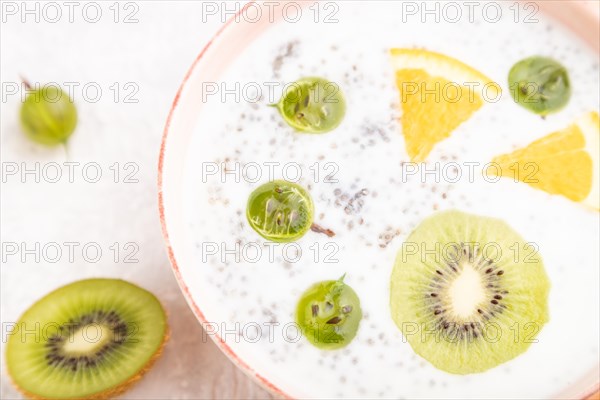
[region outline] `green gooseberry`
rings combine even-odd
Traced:
[[[290,242],[301,238],[311,227],[313,219],[314,208],[312,200],[308,192],[302,186],[283,180],[276,180],[262,185],[251,193],[248,200],[246,214],[250,226],[260,235],[266,239],[277,242]]]
[[[569,78],[566,68],[558,62],[548,57],[534,56],[522,60],[516,63],[511,69],[509,73],[508,80],[511,95],[516,102],[523,107],[537,114],[544,116],[548,114],[556,112],[563,108],[569,101],[571,94],[571,90]]]
[[[337,280],[323,281],[314,284],[303,293],[296,307],[296,322],[309,342],[320,349],[333,350],[344,347],[350,343],[356,335],[362,318],[362,312],[359,299],[355,291],[343,281],[346,275]]]
[[[29,138],[38,143],[49,146],[65,144],[75,129],[77,122],[77,110],[72,100],[68,94],[55,85],[47,85],[41,88],[31,91],[27,96],[20,109],[20,119],[22,128]]]
[[[344,96],[338,85],[325,79],[317,77],[305,77],[287,86],[285,92],[276,106],[287,124],[299,131],[310,133],[324,133],[332,130],[339,126],[345,116],[346,104]]]

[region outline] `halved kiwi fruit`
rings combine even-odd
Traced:
[[[415,352],[440,369],[454,374],[466,374],[486,371],[525,352],[548,319],[547,303],[550,284],[535,245],[527,242],[502,220],[454,211],[439,212],[424,220],[409,236],[398,254],[391,278],[391,316]]]
[[[160,353],[167,337],[168,326],[165,313],[159,301],[149,292],[128,282],[112,279],[90,279],[73,283],[53,291],[37,302],[23,314],[9,337],[6,350],[7,369],[16,387],[29,397],[53,399],[92,398],[104,398],[111,397],[125,390],[147,370]]]

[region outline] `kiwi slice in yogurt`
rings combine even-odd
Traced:
[[[456,374],[468,374],[486,371],[522,354],[536,341],[536,336],[548,320],[548,297],[550,284],[536,246],[525,241],[518,233],[502,220],[455,211],[438,212],[423,221],[409,236],[398,253],[391,277],[391,316],[415,352],[439,369]]]

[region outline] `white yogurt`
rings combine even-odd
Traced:
[[[228,346],[257,372],[293,397],[434,398],[548,398],[568,387],[597,366],[599,353],[599,215],[558,196],[552,196],[506,178],[490,184],[477,175],[472,183],[465,177],[455,184],[431,176],[403,175],[402,163],[408,161],[399,123],[399,97],[387,52],[391,47],[422,47],[452,56],[470,65],[501,84],[505,93],[499,102],[485,105],[447,139],[436,146],[428,159],[430,169],[437,163],[449,174],[448,162],[457,162],[465,174],[465,162],[488,163],[494,156],[510,151],[565,126],[585,112],[599,109],[598,56],[566,29],[537,12],[538,23],[514,23],[513,2],[501,2],[502,20],[492,24],[475,11],[473,24],[466,17],[457,23],[421,23],[419,14],[402,22],[401,2],[338,2],[337,23],[315,23],[308,10],[298,23],[278,22],[248,47],[222,75],[228,89],[257,81],[266,97],[256,103],[212,96],[203,110],[186,156],[184,219],[188,221],[186,239],[194,266],[185,268],[184,278],[203,290],[194,297],[208,321],[215,323]],[[552,284],[549,307],[551,319],[526,354],[484,373],[459,377],[439,370],[415,354],[391,320],[389,308],[389,279],[397,251],[412,229],[436,210],[453,209],[503,218],[527,240],[537,244]],[[311,231],[298,242],[303,255],[293,263],[294,247],[274,246],[275,261],[270,263],[268,248],[263,247],[260,262],[247,260],[255,256],[254,243],[265,243],[246,223],[245,208],[249,192],[268,180],[266,162],[279,162],[273,178],[294,178],[294,164],[285,171],[280,167],[292,161],[302,166],[301,184],[309,189],[315,203],[316,223],[337,233],[333,239]],[[315,281],[337,278],[346,273],[346,281],[360,296],[364,317],[355,341],[341,351],[325,352],[312,347],[291,325],[298,296]],[[348,103],[346,119],[336,131],[321,135],[300,134],[287,127],[269,102],[265,82],[287,83],[309,75],[323,76],[341,85]],[[561,61],[568,69],[573,89],[572,100],[563,111],[544,120],[516,105],[509,96],[506,80],[509,69],[516,61],[531,55],[546,55]],[[203,163],[226,162],[230,169],[238,163],[254,176],[254,163],[262,166],[263,177],[256,184],[229,174],[223,183],[220,175],[203,176]],[[223,248],[234,249],[238,241],[246,257],[223,253]],[[333,171],[337,183],[328,182],[324,176]],[[258,325],[263,336],[254,340]],[[366,188],[360,199],[349,200]],[[217,255],[205,254],[219,247]]]

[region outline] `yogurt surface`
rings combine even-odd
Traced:
[[[322,4],[316,24],[314,11],[305,8],[298,22],[279,21],[262,34],[223,71],[222,80],[210,83],[216,93],[207,97],[185,156],[183,216],[186,222],[185,247],[188,262],[180,266],[184,281],[193,282],[193,297],[207,319],[207,337],[216,332],[234,352],[256,372],[295,398],[542,398],[555,396],[597,367],[599,354],[599,215],[560,196],[553,196],[509,179],[491,180],[482,175],[482,168],[496,155],[507,153],[566,126],[586,112],[599,110],[598,55],[555,21],[516,2],[494,2],[501,15],[497,19],[491,7],[485,15],[479,6],[468,16],[465,4],[457,3],[463,15],[456,23],[431,13],[422,24],[422,10],[409,16],[405,3],[386,1],[351,1]],[[408,235],[425,217],[446,208],[502,218],[537,248],[552,283],[549,302],[550,319],[526,354],[481,374],[457,376],[439,370],[415,354],[391,319],[389,305],[389,280],[397,252]],[[438,143],[424,164],[409,164],[400,125],[400,100],[389,55],[390,47],[422,48],[451,56],[482,72],[502,86],[502,96],[486,104],[442,142]],[[320,351],[301,337],[293,321],[296,304],[303,291],[317,281],[336,279],[343,275],[359,296],[364,316],[352,344],[338,351]],[[288,179],[308,188],[315,205],[315,223],[336,233],[333,237],[311,231],[294,244],[268,244],[248,225],[245,214],[249,193],[271,179]],[[336,130],[326,134],[301,134],[286,125],[271,103],[277,102],[285,85],[305,76],[323,76],[339,85],[347,100],[346,118]],[[506,78],[511,65],[531,55],[545,55],[560,61],[569,71],[573,93],[567,108],[544,119],[518,106],[510,96]],[[428,2],[414,2],[417,8]],[[520,7],[518,19],[513,8]]]

